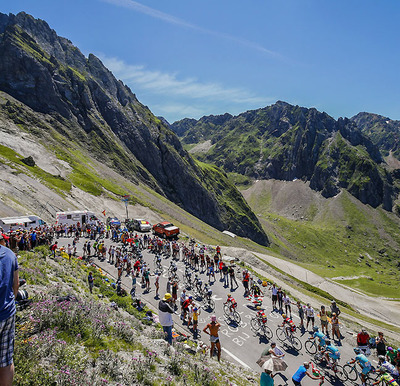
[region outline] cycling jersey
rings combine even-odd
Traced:
[[[315,332],[313,336],[314,338],[318,338],[320,340],[320,344],[321,346],[325,346],[325,341],[326,337],[322,332],[318,331],[316,332]]]
[[[364,354],[358,354],[355,359],[360,365],[362,368],[362,374],[366,375],[371,369],[371,364],[368,359]]]
[[[393,377],[389,374],[388,373],[385,373],[380,377],[380,381],[384,381],[387,385],[396,386],[398,386],[398,384]]]
[[[329,357],[335,360],[339,359],[340,357],[340,353],[337,347],[332,345],[330,345],[326,347],[326,351],[328,352]]]

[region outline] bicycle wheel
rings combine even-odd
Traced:
[[[262,328],[264,336],[269,340],[272,339],[273,335],[273,333],[269,326],[268,326],[264,324],[264,326]]]
[[[292,342],[291,342],[293,347],[296,351],[300,351],[302,348],[302,344],[298,337],[292,336]]]
[[[343,369],[345,373],[350,381],[356,381],[358,377],[358,373],[355,367],[356,366],[349,365],[351,364],[347,364],[343,366]]]
[[[279,326],[276,330],[276,335],[279,341],[283,343],[286,339],[286,335],[284,330],[280,327]]]
[[[235,310],[233,313],[232,318],[231,318],[235,323],[239,325],[241,321],[241,318],[238,312]]]
[[[261,328],[260,324],[258,320],[258,318],[254,317],[253,316],[250,322],[251,328],[256,332]]]
[[[307,340],[305,343],[305,348],[308,354],[312,355],[316,354],[317,350],[317,347],[315,341],[311,340]]]
[[[228,305],[224,304],[224,313],[225,317],[229,318],[230,316],[230,310]]]
[[[336,365],[335,368],[336,366],[335,372],[335,376],[342,382],[346,382],[348,379],[347,375],[342,366],[340,365]]]

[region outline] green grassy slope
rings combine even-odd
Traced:
[[[400,287],[400,261],[399,256],[400,244],[399,217],[380,208],[374,209],[362,204],[345,191],[333,199],[306,200],[302,202],[300,193],[297,202],[293,200],[282,191],[278,194],[269,186],[263,189],[255,190],[249,189],[243,192],[249,204],[261,220],[263,225],[271,236],[271,250],[278,255],[284,256],[322,276],[330,278],[370,294],[397,298]],[[294,217],[292,212],[301,211]],[[290,190],[290,182],[285,189]],[[276,206],[279,199],[281,207]]]

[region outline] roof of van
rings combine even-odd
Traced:
[[[21,217],[17,216],[16,217],[12,217],[0,218],[1,221],[5,224],[21,223],[25,223],[25,222],[29,223],[30,222],[34,222],[34,220],[31,220],[29,217],[25,216]]]

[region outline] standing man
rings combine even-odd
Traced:
[[[233,281],[235,282],[236,286],[237,289],[238,287],[238,286],[235,275],[234,265],[233,264],[229,267],[228,271],[230,278],[231,288],[233,291]]]
[[[221,347],[218,334],[219,330],[221,326],[217,321],[216,315],[212,315],[210,323],[203,329],[203,332],[209,335],[210,335],[210,341],[211,345],[210,352],[210,357],[212,358],[215,347],[216,345],[218,352],[218,361],[220,361],[221,353]],[[206,332],[208,328],[209,332]]]
[[[272,296],[272,307],[274,311],[276,308],[278,297],[278,289],[276,287],[275,282],[272,286],[271,290]]]
[[[172,330],[173,322],[172,315],[174,312],[172,304],[172,296],[170,293],[166,293],[161,301],[160,299],[158,308],[159,312],[159,321],[162,327],[164,332],[166,335],[166,339],[169,345],[172,345]]]
[[[15,303],[15,297],[18,291],[19,283],[18,264],[16,256],[10,249],[5,246],[5,242],[9,237],[0,233],[0,355],[0,385],[11,386],[13,381],[14,371],[13,357],[14,351],[15,323],[15,314],[16,310]]]
[[[92,273],[90,270],[88,277],[88,283],[90,292],[91,294],[93,289],[94,283],[94,278]]]

